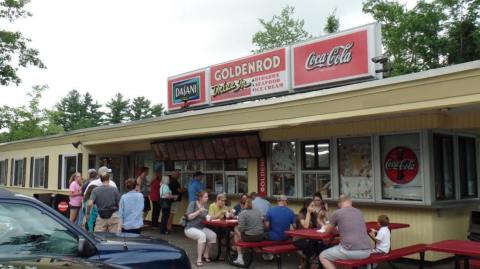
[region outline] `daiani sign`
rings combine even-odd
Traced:
[[[269,51],[220,64],[214,65],[205,69],[169,78],[168,83],[168,93],[169,97],[168,110],[174,110],[187,106],[198,106],[229,102],[235,102],[307,90],[317,90],[335,85],[355,82],[368,79],[381,78],[374,70],[381,68],[371,61],[372,58],[381,54],[380,31],[380,25],[375,23],[290,46]]]

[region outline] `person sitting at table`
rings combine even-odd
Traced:
[[[264,218],[266,214],[269,209],[270,209],[271,205],[269,201],[263,198],[255,192],[251,192],[253,193],[250,193],[250,198],[253,200],[252,203],[253,208],[259,210],[262,214],[262,215]]]
[[[277,206],[271,207],[267,212],[265,218],[265,227],[268,232],[267,234],[268,240],[277,241],[282,241],[288,239],[284,232],[288,230],[293,230],[296,225],[296,217],[294,213],[291,209],[287,207],[287,197],[284,195],[279,195],[277,198]],[[269,260],[273,259],[273,255],[264,255],[264,259]]]
[[[248,195],[243,193],[239,195],[239,201],[234,207],[232,211],[232,213],[236,216],[238,216],[240,213],[245,207],[245,203],[248,197]]]
[[[328,204],[324,201],[321,193],[320,192],[316,192],[315,194],[314,192],[313,198],[315,210],[318,213],[323,210],[323,211],[327,212],[328,210]]]
[[[340,244],[329,248],[321,252],[319,260],[325,269],[335,269],[334,260],[341,259],[354,260],[368,258],[371,252],[371,248],[369,238],[365,226],[365,221],[361,211],[353,207],[351,198],[346,195],[340,195],[338,202],[339,209],[330,217],[330,224],[327,224],[325,230],[328,234],[334,232],[334,228],[337,227],[340,237]]]
[[[217,195],[216,200],[214,203],[210,204],[208,211],[208,214],[211,218],[211,220],[222,219],[226,218],[227,212],[228,214],[228,209],[225,204],[226,200],[227,200],[226,195],[227,194],[221,193]]]
[[[297,229],[306,229],[317,228],[317,214],[315,210],[315,202],[311,199],[306,199],[303,204],[303,206],[300,210],[297,216]],[[318,245],[316,240],[311,240],[303,238],[297,239],[292,243],[299,249],[300,260],[301,259],[300,263],[299,268],[304,268],[306,264],[306,260],[310,259],[313,255],[317,254],[317,245]]]
[[[215,243],[217,239],[217,235],[211,230],[205,227],[204,221],[206,220],[207,212],[206,206],[208,201],[208,192],[202,191],[197,194],[197,200],[189,203],[186,214],[187,218],[187,221],[185,229],[185,235],[189,238],[197,241],[197,257],[196,266],[199,267],[203,266],[203,261],[207,262],[207,263],[211,262],[209,256],[209,252],[211,245]]]
[[[252,242],[259,242],[264,240],[265,236],[261,212],[257,210],[252,208],[252,199],[248,197],[245,201],[245,205],[238,217],[238,225],[235,229],[234,238],[235,242],[239,241]],[[235,264],[244,265],[244,262],[241,248],[237,247],[238,254],[237,258],[234,262]]]
[[[377,220],[380,227],[378,231],[374,229],[371,229],[369,233],[371,237],[375,242],[375,248],[371,250],[374,253],[384,254],[389,253],[390,249],[390,236],[391,238],[389,227],[388,229],[389,221],[389,217],[386,215],[380,215]]]

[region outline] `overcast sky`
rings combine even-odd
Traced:
[[[258,18],[270,19],[274,14],[279,14],[282,8],[287,4],[295,7],[295,16],[305,20],[305,29],[313,35],[321,35],[327,15],[335,9],[340,21],[341,30],[358,26],[374,21],[371,17],[362,13],[362,0],[302,0],[297,1],[277,0],[161,0],[33,0],[26,8],[33,13],[32,17],[19,20],[7,28],[19,30],[26,36],[32,39],[31,47],[38,49],[42,60],[48,67],[44,71],[31,66],[18,72],[24,82],[18,86],[0,86],[2,93],[0,105],[16,106],[26,104],[26,93],[30,90],[32,85],[48,84],[50,88],[43,98],[42,103],[44,107],[50,108],[70,90],[75,89],[82,93],[89,92],[102,104],[108,102],[117,91],[130,98],[145,96],[155,103],[166,102],[167,77],[225,61],[249,55],[254,47],[251,43],[252,35],[262,29]]]

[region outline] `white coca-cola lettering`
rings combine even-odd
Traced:
[[[351,62],[352,58],[352,54],[351,50],[354,45],[354,42],[343,45],[337,46],[332,48],[330,52],[326,52],[317,54],[316,52],[312,52],[307,58],[305,64],[305,68],[307,71],[312,70],[318,68],[325,68],[337,65],[345,64]]]
[[[416,165],[415,160],[407,159],[400,160],[400,161],[388,159],[385,164],[385,169],[407,170],[414,170],[416,169]]]

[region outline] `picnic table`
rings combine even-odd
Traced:
[[[206,220],[201,223],[205,224],[207,226],[220,229],[225,231],[225,229],[229,233],[226,237],[226,245],[225,260],[227,260],[227,254],[228,256],[231,250],[230,247],[230,233],[234,228],[234,227],[238,225],[238,219],[217,219],[215,220]],[[219,260],[221,255],[221,238],[217,237],[218,242],[217,243],[217,255],[215,259],[215,260]]]
[[[480,242],[471,241],[463,240],[444,240],[427,245],[427,250],[431,251],[447,253],[455,255],[455,269],[460,269],[460,260],[464,259],[464,268],[469,269],[469,258],[471,257],[480,256]]]

